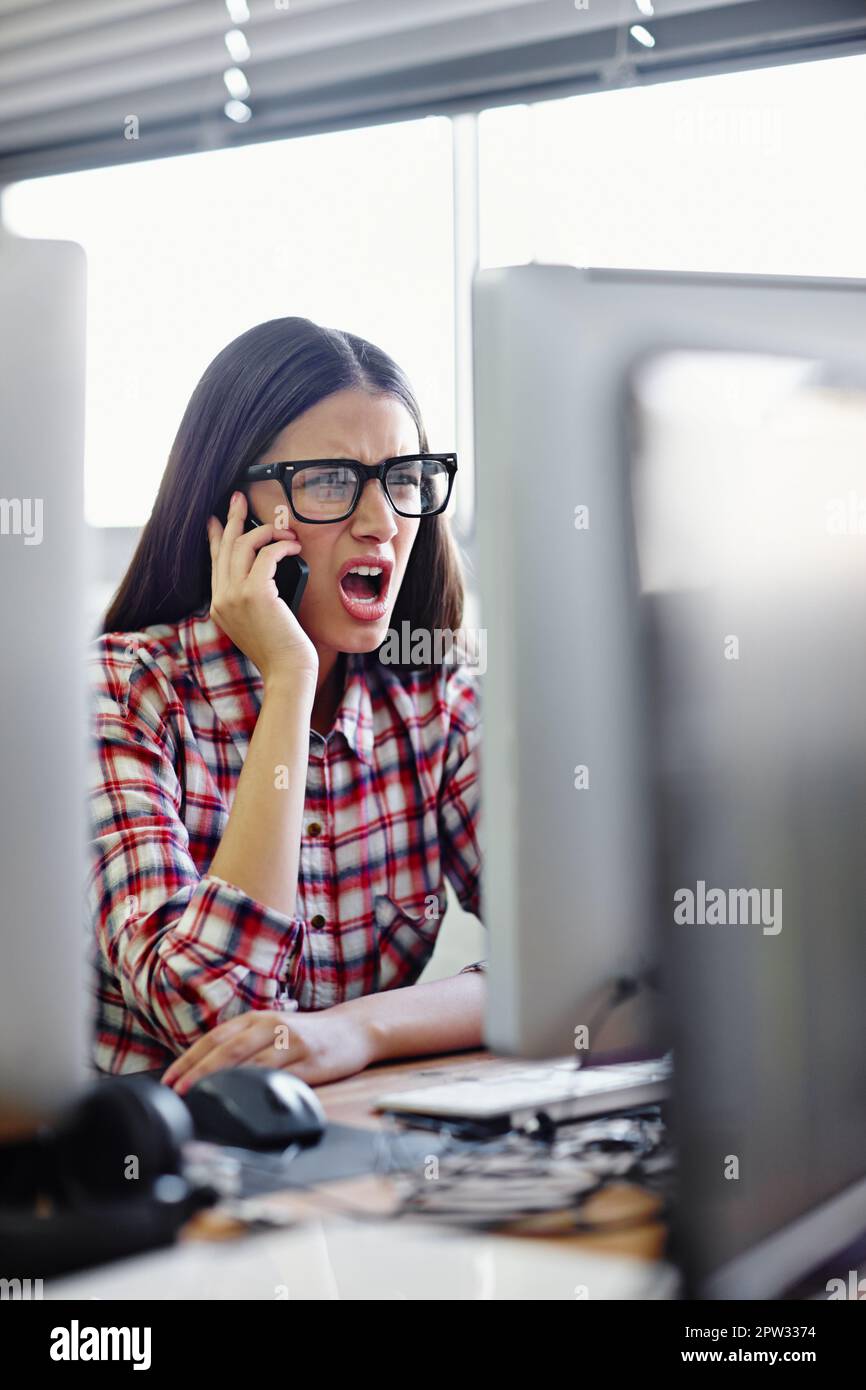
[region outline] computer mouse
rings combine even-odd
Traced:
[[[208,1075],[189,1089],[184,1096],[192,1116],[198,1138],[233,1146],[254,1149],[284,1148],[293,1143],[312,1145],[320,1139],[326,1128],[327,1122],[322,1106],[312,1089],[304,1082],[285,1070],[256,1067],[240,1067],[221,1070]]]

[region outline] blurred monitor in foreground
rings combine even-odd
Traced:
[[[649,353],[630,377],[634,486],[640,566],[654,674],[654,758],[661,853],[657,915],[674,1007],[674,1118],[681,1164],[681,1204],[677,1236],[692,1297],[773,1298],[815,1271],[819,1288],[847,1288],[854,1255],[841,1253],[866,1229],[866,929],[866,471],[866,347],[834,364],[822,355],[832,343],[833,290],[827,296],[828,332],[816,334],[810,356],[701,351]]]
[[[85,842],[85,697],[82,604],[85,265],[83,251],[72,243],[28,241],[0,230],[0,420],[2,424],[2,478],[0,495],[0,645],[3,667],[0,695],[2,838],[0,845],[0,1136],[27,1129],[68,1100],[85,1077],[86,1019],[84,908]]]
[[[866,288],[863,282],[596,270],[534,265],[479,273],[473,290],[479,587],[487,644],[482,771],[485,920],[491,936],[486,1040],[496,1051],[536,1058],[564,1055],[587,1024],[592,1059],[646,1055],[674,1044],[675,1118],[685,1180],[678,1236],[689,1288],[708,1296],[772,1297],[866,1228],[866,1034],[861,997],[866,964],[866,647],[866,489],[863,485]],[[748,925],[716,925],[709,891],[719,889],[730,911],[760,916]],[[632,1002],[610,1008],[618,978],[644,985]],[[650,988],[660,958],[665,992]]]

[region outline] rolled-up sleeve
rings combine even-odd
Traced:
[[[97,950],[143,1029],[173,1053],[180,1053],[216,1024],[248,1009],[275,1007],[279,997],[293,997],[304,960],[306,925],[253,899],[233,885],[196,868],[182,814],[184,791],[177,771],[178,747],[154,715],[153,705],[138,704],[129,686],[119,693],[109,672],[94,693],[90,788],[90,871],[87,884],[90,918],[95,927]]]
[[[446,688],[450,717],[448,737],[439,802],[439,836],[444,871],[462,907],[481,919],[482,909],[480,898],[481,857],[479,844],[481,719],[479,693],[475,677],[465,667],[457,667],[448,677]]]

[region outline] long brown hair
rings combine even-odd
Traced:
[[[421,452],[430,449],[420,410],[407,376],[384,351],[356,335],[320,326],[302,317],[285,317],[260,324],[235,339],[213,359],[193,392],[174,441],[154,506],[129,566],[100,626],[102,632],[132,632],[156,624],[175,622],[208,609],[211,597],[211,563],[206,530],[207,518],[214,513],[225,524],[229,499],[248,465],[256,461],[285,426],[309,408],[340,389],[354,388],[394,396],[406,406],[417,427]],[[445,516],[421,518],[391,622],[398,632],[406,619],[413,629],[458,629],[462,623],[463,585],[459,560]]]

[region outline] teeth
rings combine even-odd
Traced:
[[[382,567],[358,565],[351,568],[347,573],[355,573],[364,576],[374,576],[382,574]]]

